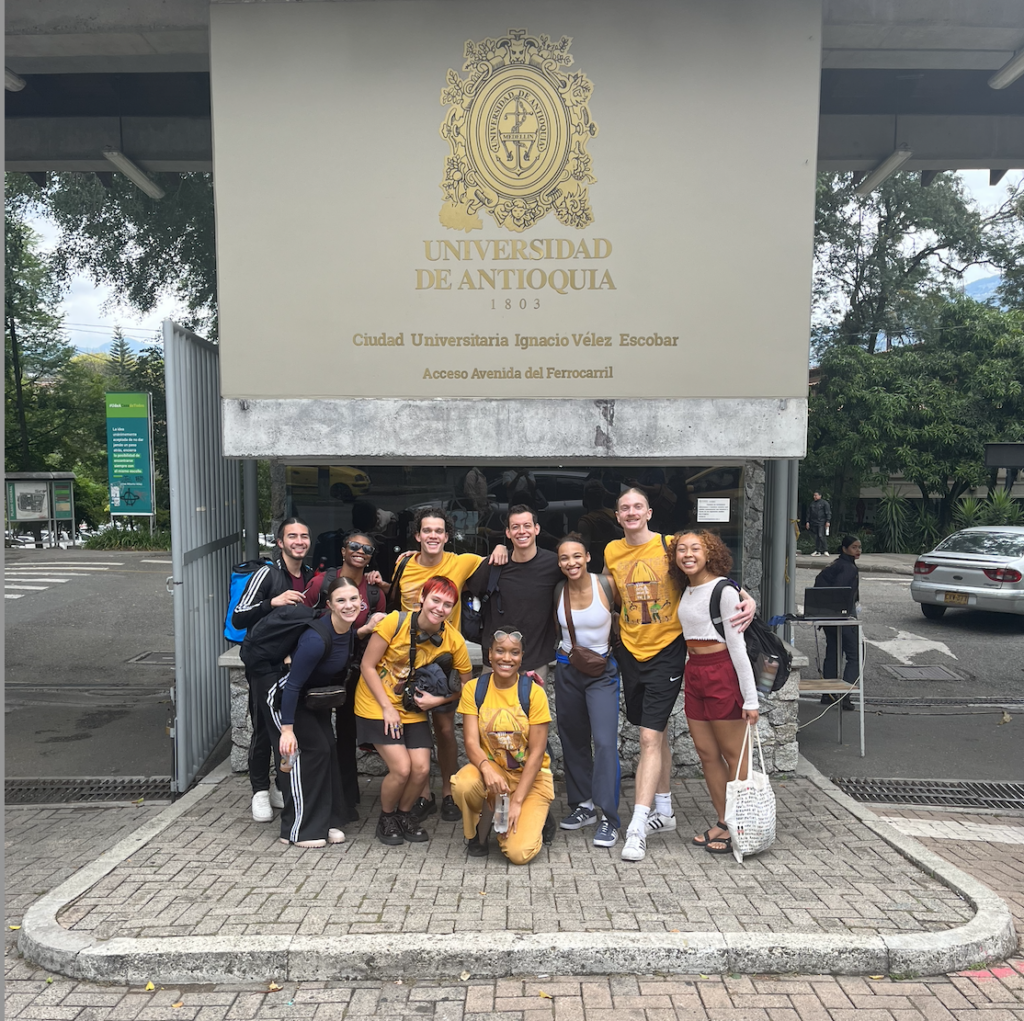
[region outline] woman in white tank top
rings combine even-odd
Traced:
[[[556,654],[555,685],[557,726],[562,745],[563,761],[570,812],[561,822],[561,829],[572,830],[598,824],[592,842],[599,847],[613,847],[621,825],[618,813],[620,778],[618,751],[619,682],[618,667],[611,650],[611,631],[614,607],[611,585],[602,577],[588,572],[589,552],[581,535],[570,533],[557,546],[558,564],[567,581],[556,587],[553,609],[562,634]],[[592,669],[597,675],[579,669],[568,660],[574,644],[579,648],[588,649],[604,659],[603,670],[599,659]],[[566,593],[572,622],[571,632],[566,612]]]
[[[721,618],[725,621],[724,636],[719,633],[711,617],[710,599],[717,582],[727,577],[732,565],[732,557],[720,537],[708,531],[676,533],[669,545],[669,571],[682,590],[678,613],[687,647],[687,658],[684,675],[684,711],[718,821],[691,841],[713,855],[731,853],[729,833],[724,821],[727,782],[737,775],[745,728],[757,724],[759,703],[753,673],[741,632],[728,624],[739,603],[739,590],[731,585],[724,587],[721,594]],[[739,774],[742,780],[746,775],[745,762]]]

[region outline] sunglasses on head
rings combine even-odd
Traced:
[[[368,556],[375,554],[375,546],[352,541],[349,541],[345,544],[347,549],[353,552],[357,552],[361,551]]]
[[[510,638],[518,642],[522,642],[523,638],[522,633],[517,630],[513,631],[496,630],[494,633],[494,640],[502,640],[506,638]]]

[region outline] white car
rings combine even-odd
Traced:
[[[1024,526],[1006,526],[970,527],[948,536],[932,551],[921,555],[914,566],[911,595],[927,618],[939,619],[950,606],[1024,615]]]

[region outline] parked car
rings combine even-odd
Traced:
[[[358,468],[347,466],[330,466],[328,492],[331,498],[346,501],[351,501],[370,492],[370,480],[367,474]],[[286,467],[286,483],[294,495],[316,495],[319,490],[319,466],[298,466],[292,465]]]
[[[985,526],[965,529],[948,536],[931,551],[922,555],[915,564],[911,590],[912,598],[920,604],[925,617],[939,620],[950,606],[1024,615],[1024,526]]]

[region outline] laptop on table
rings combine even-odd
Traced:
[[[838,619],[855,617],[855,610],[852,586],[838,587],[809,587],[805,589],[802,619]]]

